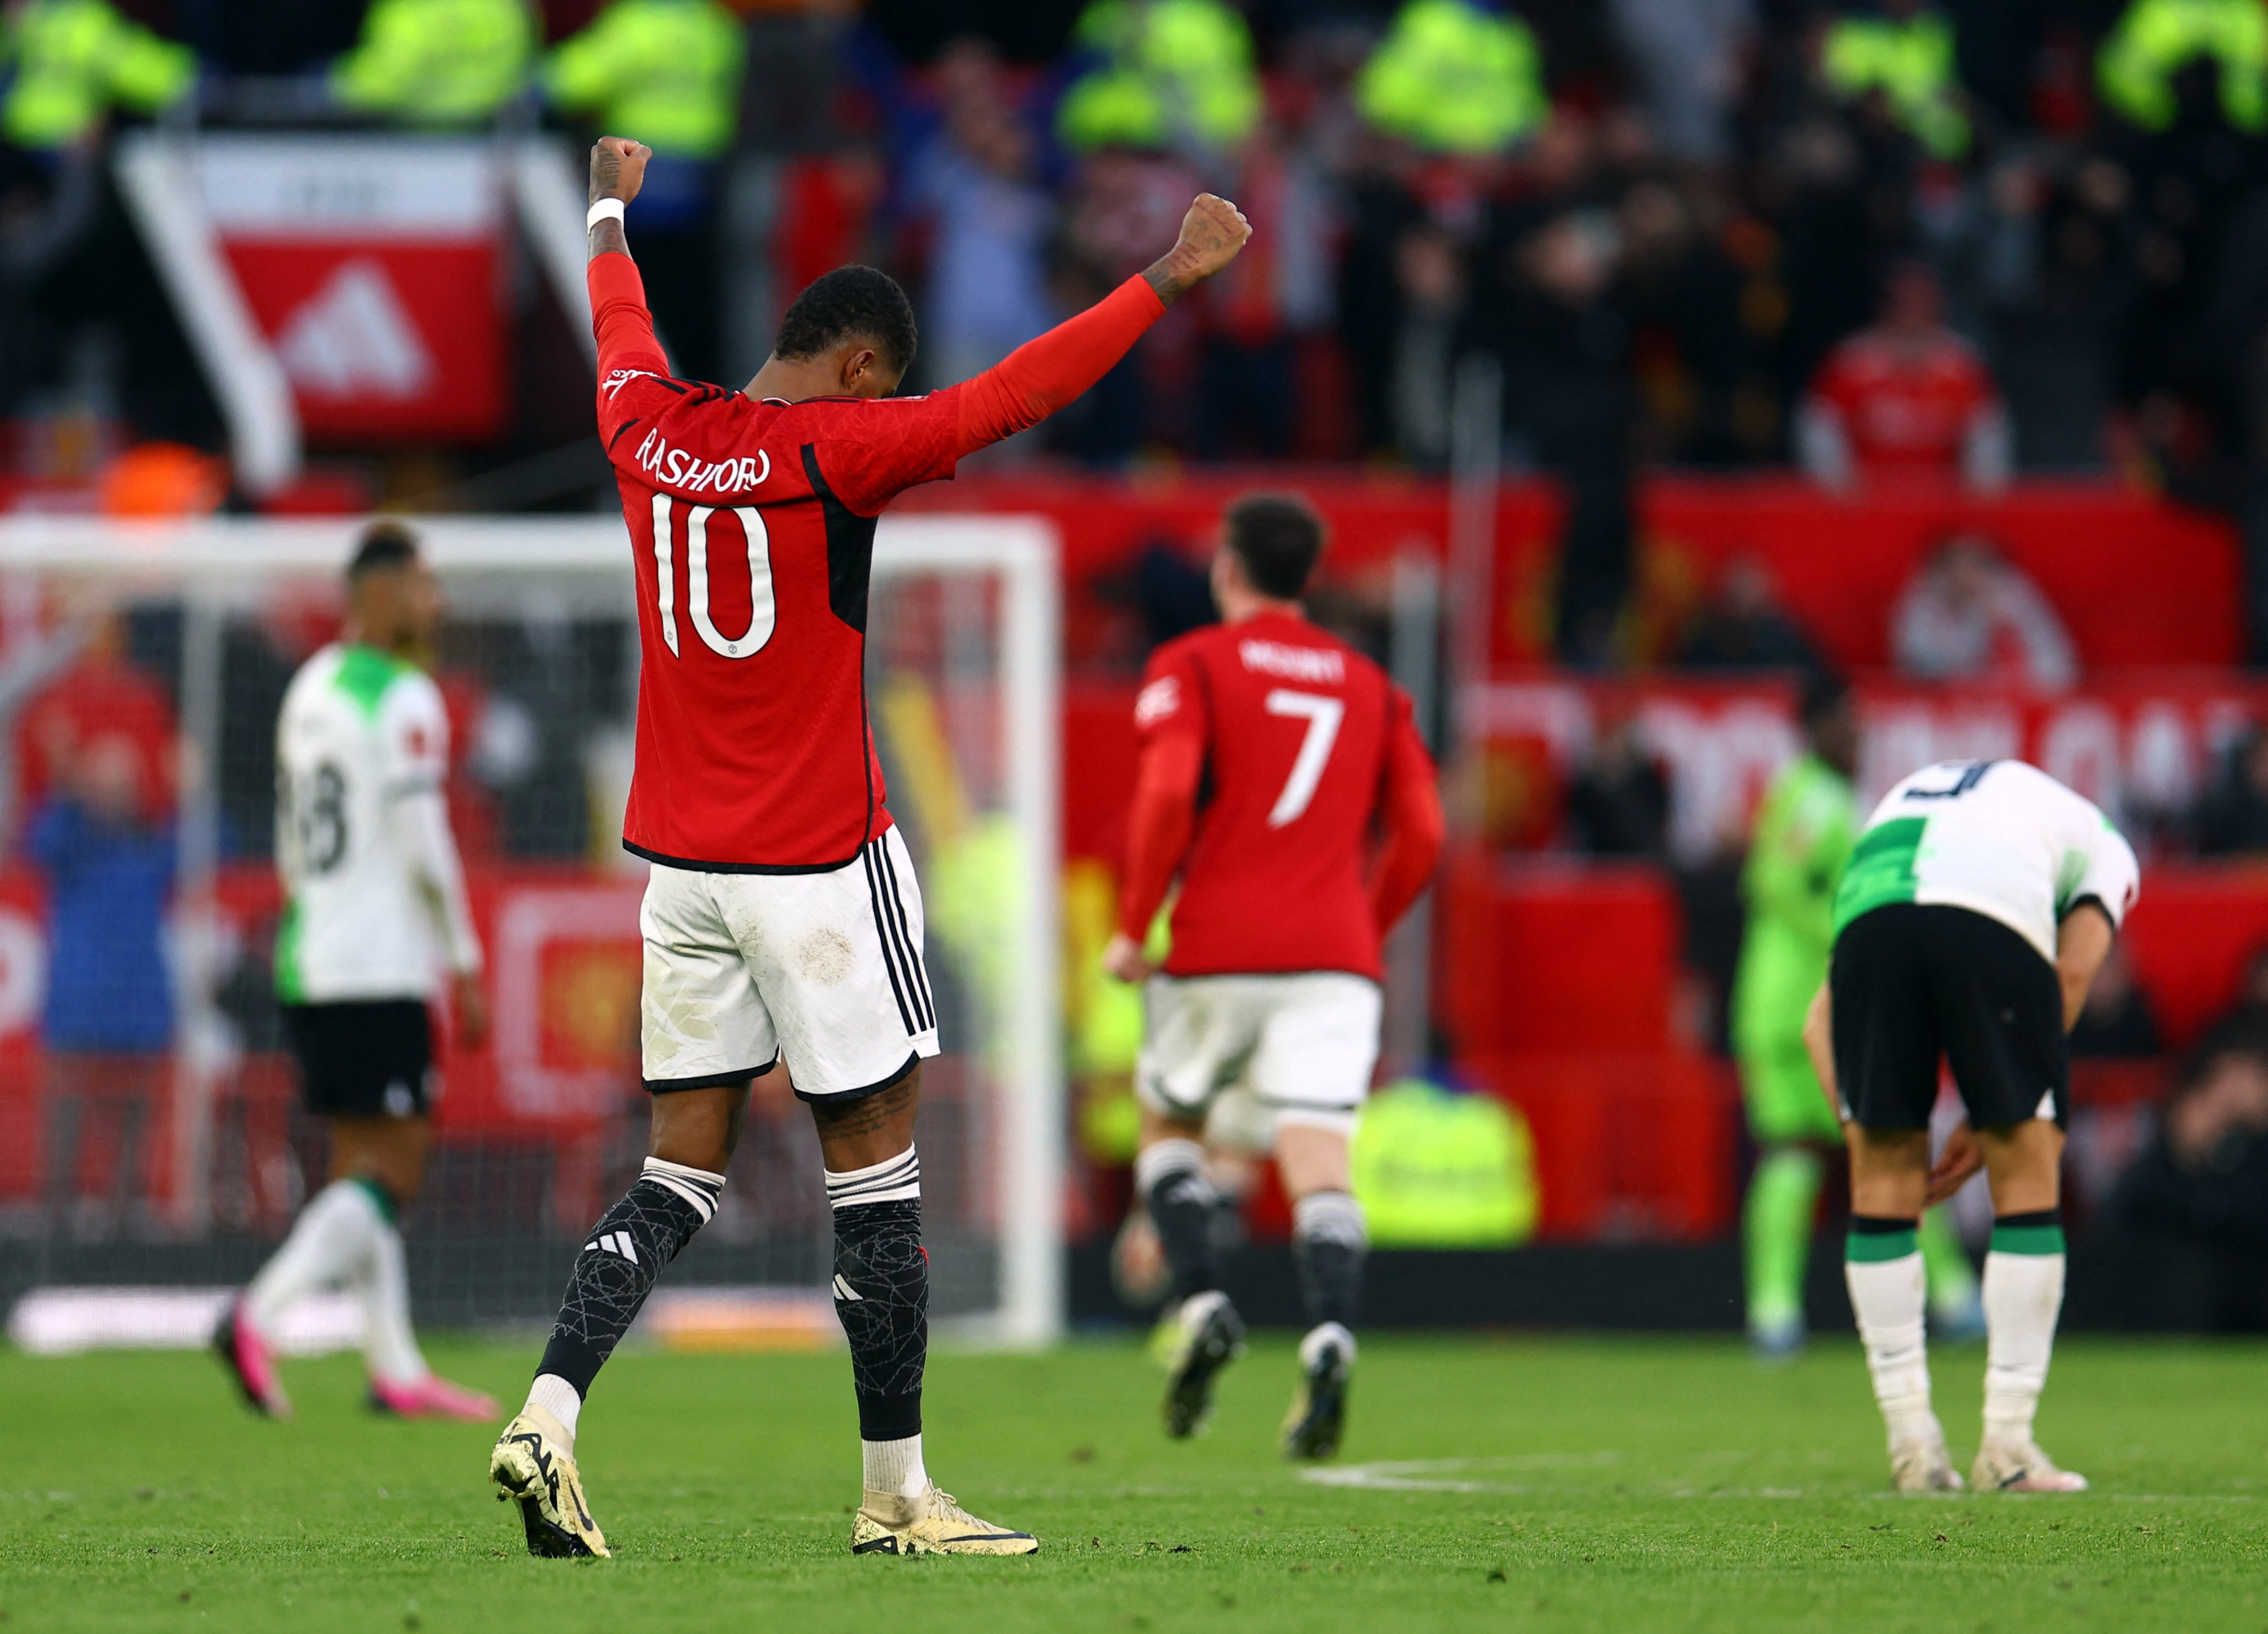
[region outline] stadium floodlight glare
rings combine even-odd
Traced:
[[[276,681],[307,642],[324,636],[361,519],[126,524],[80,518],[27,518],[0,524],[0,585],[18,659],[65,665],[98,623],[112,629],[130,661],[166,692],[180,732],[180,877],[170,916],[179,1042],[140,1086],[85,1100],[26,1091],[42,1157],[0,1180],[0,1306],[36,1287],[217,1287],[239,1281],[262,1258],[320,1175],[261,1001],[275,904],[269,852]],[[438,668],[459,718],[453,788],[484,813],[485,832],[460,828],[488,944],[495,1033],[488,1056],[453,1067],[428,1194],[405,1221],[421,1322],[525,1325],[548,1317],[578,1237],[644,1150],[646,1115],[635,1055],[638,863],[615,846],[630,757],[637,654],[629,541],[619,518],[412,518],[450,605]],[[1058,1011],[1060,589],[1053,526],[1029,517],[885,518],[877,532],[868,630],[870,717],[897,816],[921,869],[946,1051],[927,1075],[920,1136],[939,1329],[965,1342],[1031,1346],[1064,1330],[1064,1099]],[[802,1108],[761,1093],[718,1220],[670,1270],[664,1289],[824,1286],[832,1247],[816,1141]],[[35,1044],[38,985],[0,975],[0,1049]],[[0,944],[36,960],[42,931],[33,905],[0,894]]]

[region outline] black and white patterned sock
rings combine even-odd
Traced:
[[[1301,1291],[1310,1327],[1334,1322],[1349,1329],[1354,1325],[1367,1245],[1366,1226],[1359,1203],[1344,1191],[1318,1191],[1300,1198],[1293,1207],[1293,1248]]]
[[[1195,1140],[1176,1137],[1154,1143],[1140,1151],[1134,1167],[1137,1188],[1155,1226],[1171,1273],[1174,1297],[1180,1301],[1219,1287],[1220,1276],[1212,1225],[1219,1198],[1204,1168],[1203,1150]]]
[[[595,1226],[577,1261],[538,1373],[566,1380],[578,1397],[587,1395],[590,1385],[634,1320],[662,1269],[715,1213],[725,1176],[649,1157],[638,1179]]]
[[[862,1439],[868,1444],[896,1442],[919,1436],[928,1331],[929,1264],[922,1244],[918,1154],[910,1147],[896,1157],[859,1170],[824,1174],[836,1233],[833,1298],[850,1349]]]

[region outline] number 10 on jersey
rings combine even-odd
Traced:
[[[768,532],[760,512],[754,507],[733,507],[745,534],[750,583],[751,617],[747,629],[738,637],[727,637],[718,630],[711,613],[708,525],[716,507],[689,506],[686,524],[688,611],[698,636],[710,650],[728,659],[746,659],[764,648],[775,629],[776,608]],[[653,545],[657,574],[658,613],[664,641],[674,658],[681,653],[676,613],[673,548],[673,517],[677,502],[666,494],[656,494],[652,501]]]

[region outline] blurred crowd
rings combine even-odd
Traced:
[[[1839,491],[1926,475],[1990,488],[2016,471],[2150,463],[2174,481],[2240,487],[2267,402],[2256,356],[2268,296],[2268,22],[2257,0],[1112,0],[1033,9],[880,0],[868,8],[698,0],[392,0],[310,7],[284,0],[10,0],[0,40],[0,256],[11,407],[68,380],[75,326],[21,320],[107,313],[130,351],[144,350],[123,268],[90,282],[71,250],[105,210],[85,158],[120,117],[245,126],[394,124],[426,130],[537,121],[637,133],[662,155],[634,225],[682,367],[712,374],[726,364],[718,215],[742,161],[772,159],[774,258],[792,276],[847,253],[888,266],[918,292],[934,381],[982,366],[1145,261],[1199,186],[1234,195],[1261,227],[1254,251],[1052,436],[1072,456],[1386,458],[1434,467],[1451,457],[1460,380],[1491,376],[1513,459],[1561,473],[1579,499],[1574,537],[1610,557],[1627,526],[1613,498],[1637,460],[1727,466],[1793,460]]]

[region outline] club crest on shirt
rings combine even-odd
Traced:
[[[1175,713],[1179,706],[1179,688],[1177,677],[1167,675],[1152,681],[1144,688],[1138,696],[1135,710],[1135,721],[1138,728],[1145,728]]]
[[[711,462],[670,445],[658,431],[652,431],[639,445],[635,456],[637,465],[664,486],[686,490],[711,489],[720,494],[736,493],[762,485],[770,476],[769,453],[761,450],[756,457],[737,457]]]

